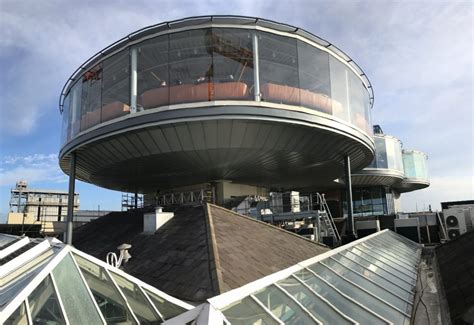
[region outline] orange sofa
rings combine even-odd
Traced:
[[[261,92],[264,100],[267,101],[293,105],[299,105],[317,110],[328,114],[332,114],[332,99],[326,95],[312,92],[308,90],[298,88],[289,86],[270,83],[267,83],[261,86]]]
[[[115,101],[110,103],[103,106],[102,109],[102,114],[101,116],[102,122],[108,121],[121,116],[128,114],[130,111],[130,109],[129,105],[123,103],[118,101]]]
[[[191,102],[196,102],[218,100],[247,99],[249,95],[248,92],[248,85],[242,82],[228,82],[226,83],[212,83],[190,84],[156,88],[145,91],[141,96],[140,104],[146,109],[167,105]]]

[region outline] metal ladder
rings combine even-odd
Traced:
[[[332,216],[329,208],[325,199],[324,194],[316,193],[317,202],[316,202],[318,209],[318,214],[323,223],[328,235],[333,236],[334,240],[335,246],[339,245],[341,241],[340,235],[336,227]]]

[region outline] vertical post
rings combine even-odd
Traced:
[[[134,203],[134,208],[137,209],[138,207],[138,194],[139,193],[135,192]]]
[[[354,230],[353,207],[352,190],[351,177],[350,158],[347,154],[344,158],[345,171],[346,191],[346,198],[347,204],[348,216],[346,224],[346,234],[350,236],[354,236]]]
[[[66,244],[72,245],[73,214],[74,210],[75,192],[75,183],[76,161],[76,153],[72,152],[71,154],[69,172],[69,180],[68,201],[67,222],[65,235],[66,239]]]
[[[253,50],[253,56],[254,78],[254,99],[255,101],[259,101],[261,100],[260,95],[259,72],[259,65],[258,38],[257,31],[254,31],[252,36]]]
[[[131,48],[130,57],[130,68],[131,72],[130,77],[130,101],[131,113],[136,113],[137,111],[137,61],[138,51],[137,47],[133,47]]]

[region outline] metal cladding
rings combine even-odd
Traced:
[[[352,170],[361,170],[375,157],[370,112],[373,102],[372,88],[366,76],[350,58],[331,44],[298,28],[256,18],[225,16],[191,18],[150,27],[128,36],[91,58],[68,80],[61,95],[60,106],[63,116],[62,144],[59,157],[62,170],[68,174],[71,153],[76,152],[76,178],[107,188],[124,191],[147,192],[220,180],[279,189],[294,189],[315,186],[326,186],[344,174],[344,156],[350,155]]]

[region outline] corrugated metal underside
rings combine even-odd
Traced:
[[[330,184],[334,179],[343,176],[343,158],[345,154],[351,155],[352,170],[359,170],[368,164],[374,156],[369,146],[351,136],[321,128],[274,121],[248,119],[242,118],[236,119],[222,119],[180,122],[145,127],[126,131],[87,143],[76,149],[77,159],[76,178],[102,187],[123,191],[149,192],[222,179],[231,180],[238,183],[264,186],[275,189],[292,189],[310,186]],[[63,171],[69,175],[69,155],[65,155],[59,162]]]
[[[404,193],[422,189],[429,187],[430,183],[428,180],[416,179],[404,179],[403,181],[393,186],[399,193]]]
[[[379,170],[368,171],[364,170],[360,172],[356,173],[352,175],[352,186],[391,186],[402,181],[403,179],[403,174],[395,172],[391,172],[390,170],[386,169],[377,169]]]

